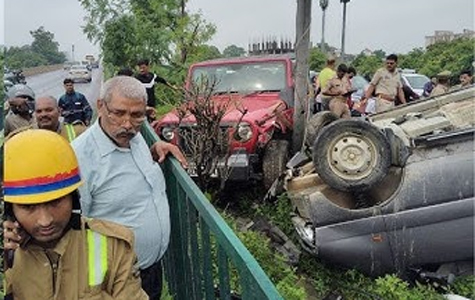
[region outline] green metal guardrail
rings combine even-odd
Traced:
[[[170,205],[171,230],[170,245],[164,259],[165,272],[170,292],[174,298],[179,300],[198,299],[231,299],[232,295],[230,281],[232,266],[236,269],[239,277],[240,291],[240,297],[245,300],[252,299],[260,300],[269,299],[282,299],[275,287],[254,258],[196,185],[175,159],[166,159],[164,170],[167,186],[167,193]],[[149,145],[159,139],[148,123],[147,125],[142,127],[142,134]]]

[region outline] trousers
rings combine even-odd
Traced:
[[[160,260],[149,267],[140,271],[140,275],[142,283],[142,288],[147,294],[151,300],[159,300],[161,296],[162,290],[162,279],[163,273],[162,269],[161,260]]]

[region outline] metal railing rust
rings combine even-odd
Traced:
[[[277,299],[283,299],[276,288],[255,259],[189,176],[175,159],[167,159],[164,165],[168,199],[170,204],[171,234],[169,248],[164,258],[165,273],[170,292],[174,299],[234,299],[236,291],[240,299],[250,300]],[[142,135],[150,145],[159,139],[148,123],[142,129]]]

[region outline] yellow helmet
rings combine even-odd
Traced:
[[[72,148],[66,140],[58,134],[49,130],[34,129],[21,132],[8,139],[4,146],[4,201],[7,202],[21,204],[35,204],[42,203],[54,200],[64,196],[76,190],[82,183],[79,171],[77,159]]]

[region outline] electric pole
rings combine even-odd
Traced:
[[[75,56],[74,53],[75,49],[74,48],[74,44],[72,44],[72,62],[76,61],[75,60]]]
[[[296,31],[295,51],[296,55],[295,80],[295,90],[294,97],[295,101],[293,119],[294,124],[292,140],[292,149],[294,153],[301,150],[304,138],[306,114],[308,98],[308,63],[310,40],[311,7],[312,0],[297,0]]]
[[[322,10],[322,30],[321,47],[320,46],[321,50],[324,53],[326,53],[325,44],[325,38],[324,40],[325,34],[325,22],[326,10],[328,6],[329,2],[328,0],[320,0],[320,6]]]
[[[345,39],[346,21],[346,6],[349,1],[350,3],[350,0],[340,0],[341,3],[343,3],[343,17],[342,32],[341,51],[341,56],[344,61],[345,59]]]

